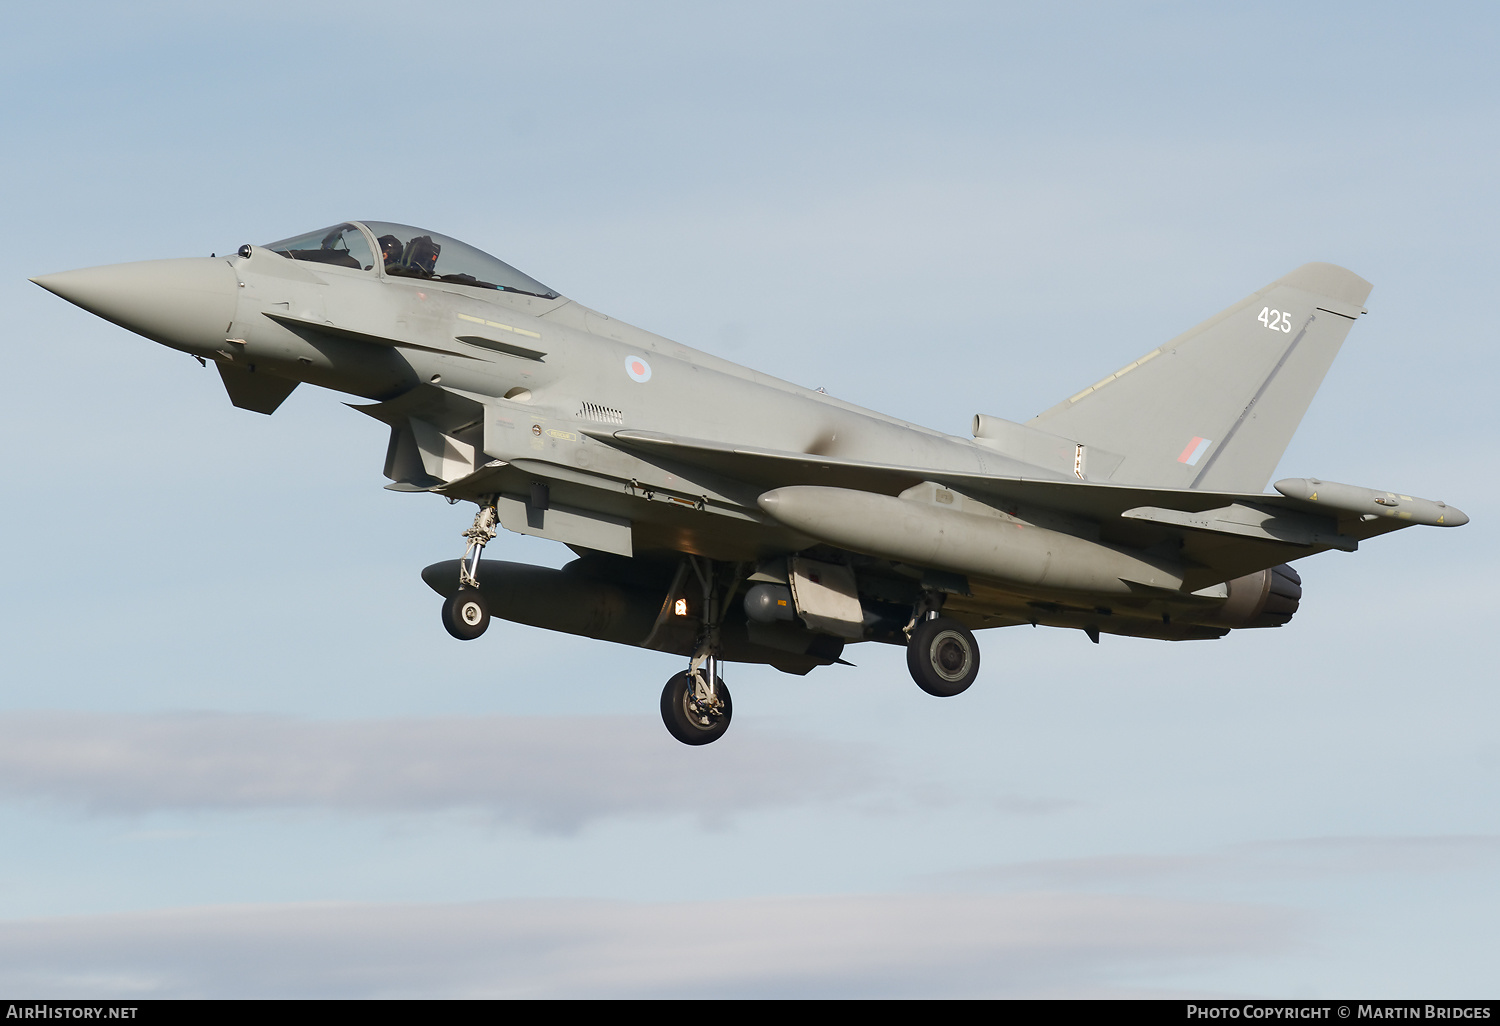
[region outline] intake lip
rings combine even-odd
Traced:
[[[39,286],[100,317],[170,347],[193,351],[220,347],[234,319],[238,301],[238,278],[226,259],[188,258],[127,263],[60,272],[29,279]]]

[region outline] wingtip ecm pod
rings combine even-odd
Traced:
[[[1310,478],[1291,478],[1277,481],[1274,486],[1277,491],[1290,498],[1316,503],[1322,507],[1344,513],[1355,514],[1366,520],[1383,517],[1397,519],[1419,525],[1447,527],[1463,526],[1469,522],[1468,516],[1458,509],[1438,500],[1430,500],[1403,494]]]
[[[1258,492],[1264,488],[1355,320],[1362,314],[1372,284],[1343,267],[1309,262],[1036,417],[1029,426],[1121,455],[1122,461],[1110,476],[1112,483],[1237,492]]]

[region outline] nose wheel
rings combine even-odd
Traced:
[[[730,694],[722,679],[717,679],[712,690],[705,684],[706,678],[701,672],[683,671],[668,680],[661,697],[661,710],[664,723],[669,733],[676,739],[684,744],[696,746],[708,744],[722,736],[729,727],[732,711]]]
[[[980,659],[977,642],[969,629],[951,618],[940,616],[918,621],[910,631],[907,653],[907,662],[912,678],[922,690],[937,697],[953,697],[967,689],[977,677]]]
[[[455,595],[445,600],[442,609],[442,621],[449,634],[460,640],[473,640],[483,634],[489,625],[490,615],[481,593],[477,589],[461,588]]]

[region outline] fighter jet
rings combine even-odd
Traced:
[[[216,368],[234,406],[269,415],[303,382],[366,400],[353,408],[391,428],[383,471],[394,491],[430,493],[478,506],[462,557],[427,566],[422,579],[443,598],[442,623],[456,639],[478,639],[492,617],[671,654],[688,662],[661,691],[660,713],[671,736],[691,746],[716,741],[730,725],[733,704],[719,671],[724,662],[764,663],[794,675],[839,662],[852,642],[902,645],[915,684],[932,696],[953,697],[971,687],[981,666],[975,630],[1027,624],[1169,641],[1219,639],[1233,630],[1281,627],[1293,619],[1303,591],[1292,561],[1414,525],[1459,527],[1469,518],[1444,502],[1302,476],[1266,485],[1344,339],[1365,308],[1371,284],[1334,264],[1307,263],[1024,423],[978,413],[969,439],[934,431],[729,362],[589,309],[483,251],[432,231],[386,222],[354,221],[225,256],[130,263],[46,275],[31,280],[81,308]],[[561,570],[480,558],[500,528],[565,544],[578,555]]]

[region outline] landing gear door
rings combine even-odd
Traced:
[[[849,567],[815,561],[799,557],[788,559],[790,584],[797,611],[809,629],[848,639],[859,639],[863,632],[863,611],[858,598],[854,574]]]

